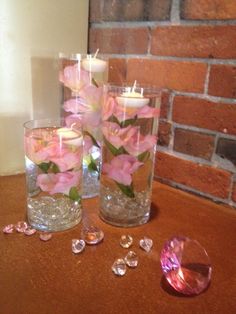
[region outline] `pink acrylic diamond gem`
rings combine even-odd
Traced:
[[[43,233],[39,233],[41,234],[39,236],[40,240],[47,242],[45,241],[49,241],[52,237],[52,234],[50,233],[45,233],[47,232]]]
[[[36,229],[33,228],[29,226],[24,232],[25,235],[30,236],[36,233]]]
[[[20,233],[24,233],[24,231],[28,228],[28,224],[24,221],[18,221],[16,225],[15,226],[16,231]]]
[[[3,229],[3,233],[8,234],[15,232],[14,231],[14,225],[12,224],[8,224],[10,225],[6,225]]]
[[[175,237],[166,242],[161,252],[161,258],[160,256],[161,265],[164,275],[169,283],[174,289],[183,294],[188,295],[194,295],[199,294],[206,289],[210,282],[212,269],[210,263],[209,258],[205,250],[196,240],[192,240],[186,237]]]

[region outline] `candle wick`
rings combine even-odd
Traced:
[[[99,51],[99,49],[97,49],[93,57],[94,58],[96,58]]]
[[[135,92],[136,86],[137,81],[135,80],[132,88],[132,92]]]

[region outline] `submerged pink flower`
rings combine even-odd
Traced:
[[[113,158],[110,164],[107,163],[103,164],[102,169],[103,173],[107,174],[108,177],[112,179],[121,184],[128,186],[132,183],[132,176],[131,176],[139,167],[143,165],[143,163],[138,161],[135,157],[128,155],[123,154]]]
[[[157,142],[157,137],[154,135],[149,135],[143,136],[138,129],[136,129],[136,133],[134,133],[132,137],[131,136],[129,140],[124,146],[125,149],[130,155],[137,156],[142,153],[150,150],[154,148]]]
[[[104,122],[103,125],[103,129],[102,127],[103,134],[107,141],[117,148],[117,149],[126,144],[129,140],[136,132],[136,127],[132,127],[130,126],[123,128],[121,128],[118,124],[111,122]]]
[[[52,194],[61,193],[68,195],[69,195],[70,188],[78,186],[81,175],[81,174],[80,170],[75,172],[57,173],[57,174],[52,173],[46,174],[40,174],[38,175],[36,184],[40,187],[42,191],[47,192],[52,195]]]
[[[138,118],[148,118],[159,117],[160,111],[160,109],[158,108],[154,108],[147,105],[144,106],[139,109],[138,109],[136,113]]]
[[[80,98],[72,98],[64,103],[63,107],[66,112],[70,112],[74,114],[85,113],[90,112],[91,110],[90,106],[88,105],[84,99]]]
[[[80,122],[83,123],[83,115],[81,114],[74,114],[67,116],[65,119],[65,123],[67,127],[71,127],[74,123]]]
[[[78,64],[74,64],[76,65],[65,67],[63,71],[61,72],[59,76],[59,80],[67,87],[71,89],[74,93],[77,93],[83,88],[87,85],[91,84],[90,83],[89,73],[88,72],[83,70]]]

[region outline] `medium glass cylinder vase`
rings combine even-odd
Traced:
[[[149,219],[150,215],[152,184],[157,136],[158,121],[161,95],[160,91],[154,88],[148,87],[127,86],[123,87],[108,85],[105,88],[105,93],[102,116],[103,147],[102,148],[103,154],[102,158],[103,162],[101,175],[100,198],[100,217],[105,221],[111,224],[125,227],[134,226],[146,223]]]
[[[83,174],[83,198],[89,198],[98,195],[99,191],[99,184],[101,160],[101,111],[103,91],[103,84],[106,80],[107,68],[107,62],[98,56],[86,55],[80,54],[68,55],[60,54],[60,81],[63,85],[63,98],[62,115],[65,119],[68,127],[78,120],[83,124],[84,140]]]
[[[45,231],[61,231],[72,227],[79,223],[81,218],[82,174],[83,141],[81,125],[77,123],[70,127],[67,127],[62,119],[46,119],[44,120],[34,120],[24,123],[24,130],[25,159],[26,171],[27,195],[27,214],[28,220],[31,226],[37,229]]]

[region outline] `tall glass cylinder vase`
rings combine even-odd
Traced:
[[[154,88],[146,87],[139,87],[135,86],[129,86],[123,87],[107,85],[105,93],[102,116],[103,150],[102,158],[103,162],[101,175],[100,204],[100,217],[105,221],[111,224],[125,227],[134,226],[146,223],[149,219],[150,215],[152,184],[157,136],[158,121],[161,95],[160,91]]]
[[[101,104],[103,92],[103,85],[106,79],[107,71],[107,62],[96,55],[86,55],[80,54],[68,55],[60,54],[60,81],[63,85],[63,99],[62,114],[65,119],[68,127],[78,120],[83,123],[84,141],[83,174],[83,198],[89,198],[98,195],[99,191],[99,184],[101,160]]]

